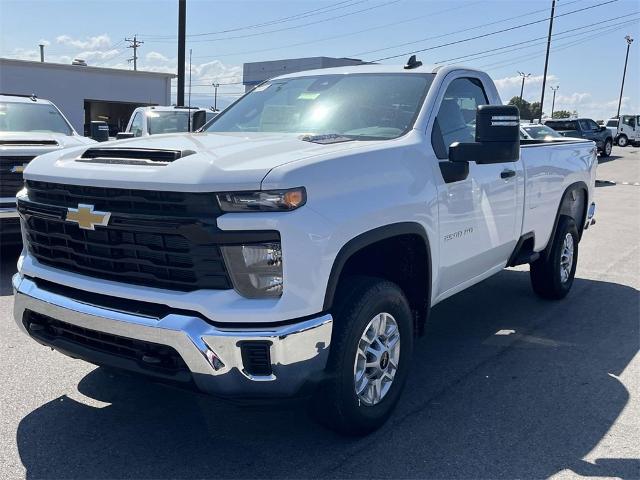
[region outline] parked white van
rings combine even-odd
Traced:
[[[633,144],[640,143],[640,129],[639,125],[640,121],[640,115],[622,115],[619,123],[618,130],[617,144],[621,147],[626,147],[629,143]]]

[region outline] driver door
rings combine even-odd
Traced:
[[[520,162],[512,163],[477,164],[469,157],[469,173],[466,179],[447,182],[444,177],[438,189],[440,263],[438,289],[437,294],[443,298],[504,267],[515,245],[520,226],[517,221],[523,213],[517,209],[517,184],[523,180]],[[449,146],[455,142],[473,142],[475,138],[475,122],[477,106],[489,103],[481,79],[469,77],[458,77],[449,83],[441,100],[432,131],[432,146],[440,163],[447,162]]]

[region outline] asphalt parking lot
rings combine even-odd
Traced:
[[[436,306],[426,335],[417,342],[413,368],[400,405],[385,428],[364,439],[343,438],[318,426],[309,419],[301,405],[288,405],[275,409],[240,408],[206,397],[117,375],[46,349],[20,333],[13,322],[10,278],[15,270],[16,251],[2,250],[0,285],[0,478],[313,478],[487,478],[606,477],[640,478],[640,193],[640,148],[614,148],[612,158],[602,160],[598,169],[597,224],[587,231],[581,244],[575,285],[568,298],[560,302],[546,302],[533,296],[526,268],[510,269]]]

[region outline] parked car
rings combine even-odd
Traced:
[[[606,121],[605,125],[606,127],[610,132],[614,141],[614,143],[617,143],[617,139],[618,131],[619,120],[616,118],[611,118]]]
[[[607,127],[598,125],[594,120],[586,118],[578,118],[574,119],[549,119],[544,121],[544,124],[557,131],[565,137],[581,138],[594,141],[601,156],[606,157],[610,156],[613,144],[613,136]]]
[[[550,141],[565,140],[565,137],[546,125],[529,123],[521,123],[520,128],[520,140],[539,140]]]
[[[87,145],[97,143],[92,140],[78,135],[66,118],[52,102],[32,96],[8,95],[0,95],[0,245],[17,244],[21,242],[20,228],[15,196],[18,191],[23,188],[22,173],[27,164],[35,157],[44,153],[73,146]]]
[[[629,144],[635,144],[640,143],[640,115],[622,115],[618,130],[617,144],[621,147],[625,147]]]
[[[150,106],[148,107],[139,107],[135,109],[131,116],[125,131],[125,135],[119,134],[116,137],[120,139],[125,138],[150,136],[156,134],[176,133],[194,131],[202,127],[206,122],[209,110],[196,107],[162,106]]]
[[[454,67],[427,68],[412,58],[406,66],[366,65],[297,72],[267,81],[225,110],[203,133],[155,136],[113,142],[38,157],[25,171],[26,187],[18,199],[28,245],[13,279],[15,320],[23,331],[41,343],[88,362],[129,370],[232,399],[276,400],[301,394],[312,397],[314,416],[338,431],[361,435],[377,428],[390,416],[414,361],[412,353],[432,306],[511,265],[530,264],[533,290],[546,299],[560,299],[570,293],[583,232],[593,221],[597,155],[592,141],[565,139],[552,144],[536,139],[520,147],[518,108],[503,105],[492,79],[483,71]]]

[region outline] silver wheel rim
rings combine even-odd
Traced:
[[[618,140],[618,144],[623,147],[626,146],[627,141],[626,138],[627,137],[620,137]]]
[[[560,268],[561,282],[563,283],[567,282],[570,276],[573,264],[574,250],[574,246],[573,237],[571,233],[567,233],[564,238],[561,257],[560,262]]]
[[[366,326],[359,341],[354,364],[354,385],[356,395],[360,403],[370,407],[379,403],[389,392],[398,369],[400,353],[400,334],[397,322],[390,313],[379,313]]]
[[[608,156],[611,153],[612,147],[611,143],[607,142],[605,145],[605,151]]]

